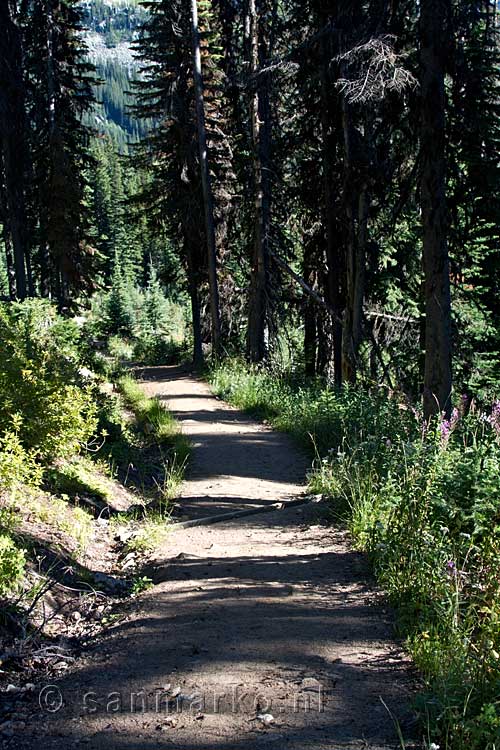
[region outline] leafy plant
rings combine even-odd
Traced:
[[[18,548],[10,536],[0,533],[0,596],[4,596],[16,589],[24,574],[25,562],[25,554],[23,550]]]
[[[12,430],[12,418],[15,417],[15,430],[20,444],[33,455],[44,461],[74,455],[92,434],[96,426],[95,409],[90,388],[84,385],[79,370],[78,331],[75,325],[59,317],[53,307],[46,300],[29,300],[23,303],[0,306],[0,346],[2,350],[0,365],[0,430]]]
[[[133,579],[131,591],[131,595],[137,595],[153,587],[153,583],[151,579],[145,576],[141,576]]]

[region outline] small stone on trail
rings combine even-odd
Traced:
[[[121,529],[120,529],[116,535],[115,540],[120,542],[124,544],[133,536],[133,532],[129,530]]]
[[[171,728],[173,728],[177,726],[177,719],[174,717],[167,717],[164,722],[163,724],[159,724],[156,726],[156,730],[159,731],[166,731]]]
[[[15,693],[23,691],[21,690],[23,689],[19,687],[12,684],[8,684],[5,690],[6,693]]]
[[[257,715],[257,719],[265,726],[269,726],[273,724],[274,722],[274,716],[271,714],[265,713],[267,714],[261,714]]]

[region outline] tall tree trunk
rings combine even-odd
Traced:
[[[212,330],[212,340],[213,350],[216,357],[221,354],[221,331],[219,297],[217,270],[217,261],[213,195],[208,161],[203,80],[202,76],[201,55],[197,0],[191,0],[191,10],[193,53],[193,72],[195,92],[197,127],[201,177],[203,196],[207,250],[208,272],[210,292],[210,303]]]
[[[202,343],[201,317],[197,278],[197,274],[193,257],[193,249],[190,245],[189,241],[185,241],[185,252],[187,263],[188,285],[191,304],[192,318],[193,342],[193,366],[196,371],[202,371],[204,364],[204,359]]]
[[[35,294],[35,284],[33,276],[33,272],[31,260],[29,252],[26,255],[26,271],[27,285],[28,295],[31,297],[37,296]]]
[[[321,61],[320,66],[321,88],[321,127],[325,224],[326,238],[327,278],[326,299],[336,315],[332,317],[333,347],[333,368],[335,384],[340,387],[342,383],[342,339],[343,335],[341,322],[345,300],[344,295],[345,260],[342,234],[339,230],[336,209],[335,179],[333,173],[332,164],[337,146],[335,135],[335,105],[338,101],[329,72],[331,61],[334,55],[330,37],[325,35],[321,42]]]
[[[342,102],[343,164],[344,177],[343,184],[343,193],[345,224],[346,270],[345,277],[346,289],[345,294],[346,300],[343,324],[342,351],[342,368],[344,381],[355,383],[358,371],[358,353],[362,338],[366,269],[366,251],[369,205],[368,190],[366,181],[361,181],[359,174],[365,165],[356,161],[353,151],[353,141],[354,131],[351,106],[344,96]],[[365,120],[365,139],[368,128],[368,116]],[[345,78],[346,72],[341,69],[341,75]]]
[[[248,355],[251,361],[260,362],[266,358],[268,351],[269,279],[269,255],[271,204],[271,172],[270,168],[271,124],[269,81],[267,74],[258,74],[261,58],[261,44],[256,0],[249,0],[248,7],[249,38],[250,44],[250,74],[252,89],[250,104],[251,130],[255,199],[253,252],[248,325]]]
[[[366,267],[366,251],[369,201],[366,186],[362,186],[359,194],[355,200],[355,206],[348,211],[349,229],[349,239],[347,245],[347,299],[344,320],[343,343],[343,376],[345,381],[353,383],[356,381],[359,365],[358,355],[363,336],[363,310],[365,291]],[[357,216],[355,217],[354,208],[357,208]]]
[[[2,222],[2,237],[4,244],[6,269],[9,293],[9,297],[12,301],[16,299],[16,284],[14,263],[13,254],[11,234],[8,226],[6,216],[2,214],[1,218]]]
[[[16,297],[16,284],[14,260],[11,234],[9,224],[9,219],[6,195],[4,184],[3,163],[2,154],[0,151],[0,222],[2,226],[2,239],[4,244],[5,254],[6,271],[8,283],[9,298],[14,301]]]
[[[20,32],[13,17],[10,0],[4,0],[0,4],[0,90],[0,141],[2,150],[5,182],[6,204],[13,249],[17,299],[25,299],[27,292],[25,262],[28,254],[27,229],[27,219],[24,182],[26,162],[26,120],[23,76],[22,71],[22,46]]]
[[[304,320],[304,350],[305,372],[307,376],[313,376],[317,374],[318,332],[318,311],[317,306],[311,297],[307,296],[304,300],[304,308],[303,312]],[[314,262],[312,242],[306,243],[303,238],[304,249],[303,270],[303,277],[305,281],[311,288],[315,287],[317,275]]]
[[[445,88],[444,84],[446,51],[448,47],[449,0],[421,0],[420,7],[421,85],[421,153],[422,163],[421,196],[423,232],[423,267],[424,271],[425,323],[424,412],[426,418],[442,411],[449,413],[452,384],[451,343],[451,312],[449,266],[447,238],[447,221],[445,161]]]

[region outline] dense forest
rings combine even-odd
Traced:
[[[175,4],[111,5],[101,3],[62,4],[56,32],[39,7],[5,10],[14,31],[4,52],[16,62],[17,90],[5,87],[2,200],[5,290],[10,296],[51,295],[63,308],[80,303],[109,282],[111,230],[104,231],[99,181],[105,158],[113,160],[117,139],[92,136],[93,91],[104,107],[104,122],[118,125],[120,151],[127,133],[130,143],[141,141],[130,162],[105,168],[112,180],[120,170],[133,185],[116,185],[115,210],[130,198],[126,213],[149,225],[138,230],[128,221],[127,233],[149,233],[174,252],[191,297],[195,359],[201,361],[202,344],[211,342],[218,353],[246,350],[252,362],[263,361],[283,346],[290,331],[302,331],[302,342],[293,342],[308,375],[320,374],[337,383],[377,379],[415,399],[424,392],[427,412],[451,409],[451,358],[457,390],[491,398],[498,379],[499,325],[496,302],[499,279],[496,182],[498,171],[497,29],[495,4],[447,3],[428,20],[419,8],[367,4],[359,9],[307,6],[249,8],[224,3],[200,5],[200,77],[192,77],[191,12]],[[135,39],[133,57],[126,63],[117,58],[89,63],[80,29],[85,20],[90,31],[101,30],[108,47]],[[11,175],[12,151],[22,144],[24,167]],[[200,139],[207,142],[206,161],[198,153]],[[135,105],[129,106],[128,88],[135,87]],[[162,284],[172,285],[166,269],[161,270]],[[39,46],[44,33],[51,44]]]
[[[0,392],[10,406],[0,410],[3,452],[13,439],[46,469],[58,451],[39,449],[29,422],[38,407],[32,394],[29,408],[10,395],[19,373],[33,371],[29,345],[15,342],[32,324],[37,362],[45,345],[41,330],[54,326],[51,398],[67,375],[54,350],[68,343],[58,327],[79,321],[79,363],[98,371],[96,350],[159,366],[187,356],[195,372],[208,373],[215,392],[295,435],[316,458],[310,480],[312,489],[336,503],[358,547],[369,551],[381,583],[401,612],[402,632],[427,685],[425,748],[499,749],[500,495],[500,27],[497,0],[368,0],[360,2],[301,0],[148,0],[144,1],[8,0],[0,5],[0,233],[1,346],[10,353],[0,371]],[[71,381],[74,420],[84,444],[100,425],[87,400],[74,401],[81,377],[72,368]]]

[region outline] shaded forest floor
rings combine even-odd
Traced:
[[[412,718],[409,706],[415,678],[393,634],[392,615],[373,586],[364,556],[350,548],[344,532],[329,526],[322,504],[310,504],[239,518],[218,525],[173,530],[152,560],[148,572],[156,585],[139,598],[127,602],[128,616],[109,628],[56,684],[56,707],[61,694],[63,706],[52,714],[42,700],[21,735],[4,740],[4,747],[59,749],[78,746],[138,750],[165,746],[180,750],[284,747],[297,750],[350,747],[377,750],[400,747],[395,722],[399,723],[405,738],[412,735]],[[192,459],[181,494],[179,512],[191,519],[301,497],[308,462],[289,439],[254,421],[215,398],[206,386],[177,368],[153,368],[142,372],[148,393],[164,399],[193,443]]]

